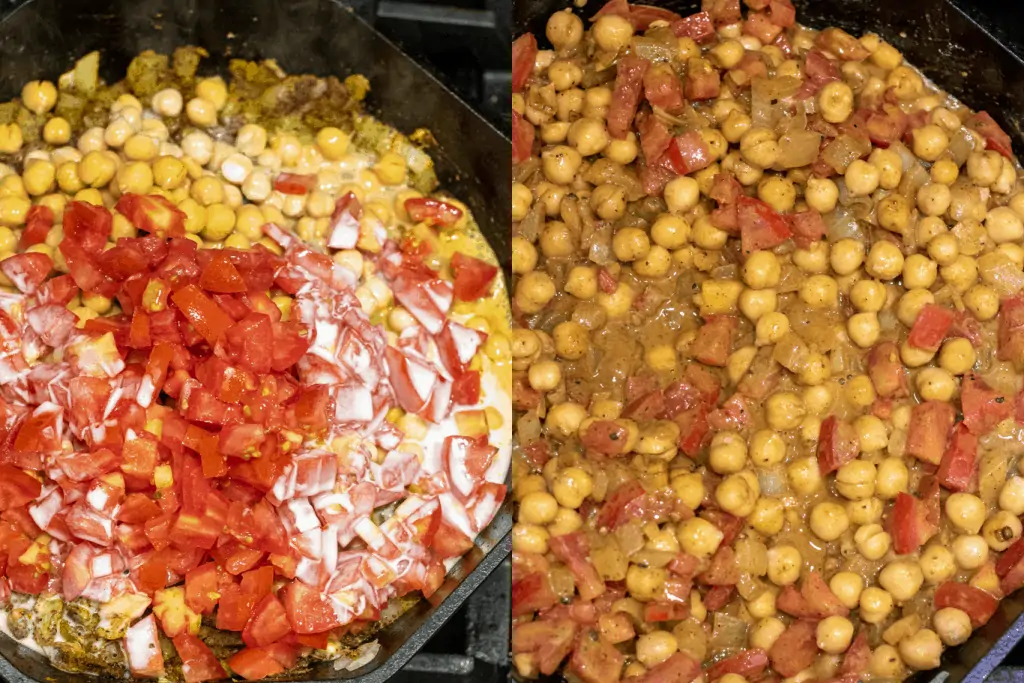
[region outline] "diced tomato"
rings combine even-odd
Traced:
[[[1024,369],[1024,294],[1019,294],[1015,297],[1004,299],[1001,303],[998,319],[998,359],[1012,362],[1018,370]]]
[[[293,581],[281,591],[281,597],[287,613],[289,623],[294,631],[299,634],[307,634],[320,633],[337,627],[339,623],[336,613],[329,600],[316,589],[308,586],[298,581]]]
[[[155,616],[150,614],[129,627],[126,633],[122,644],[127,657],[130,670],[133,676],[145,678],[157,678],[164,675],[164,661],[158,634]]]
[[[538,44],[532,33],[525,33],[517,38],[513,43],[512,48],[512,93],[522,92],[527,80],[533,71],[538,50]]]
[[[665,123],[659,118],[650,112],[644,111],[636,116],[636,126],[639,137],[642,154],[648,166],[661,166],[663,156],[671,143],[672,137]],[[600,288],[607,293],[614,291],[613,287],[615,278],[608,273],[606,278],[599,283]],[[601,272],[607,272],[605,268]]]
[[[1013,159],[1011,139],[987,112],[983,111],[974,114],[965,121],[964,125],[975,130],[986,139],[986,149],[995,150],[1007,159]]]
[[[1012,415],[1014,410],[1013,403],[1010,398],[993,390],[977,375],[972,372],[963,377],[961,385],[961,402],[964,424],[974,435],[982,436],[993,430],[999,423]]]
[[[656,602],[649,602],[644,605],[644,622],[654,622],[673,621],[682,620],[688,618],[690,614],[689,604],[665,601],[658,601]],[[683,582],[688,585],[690,582]],[[667,588],[668,582],[665,583]]]
[[[721,545],[712,557],[709,565],[697,578],[700,583],[713,586],[733,586],[740,580],[741,570],[736,561],[736,554],[732,547]]]
[[[316,188],[317,178],[315,174],[297,174],[284,172],[278,175],[274,181],[274,189],[285,194],[294,195],[304,195],[310,192]]]
[[[196,636],[189,634],[183,634],[173,638],[173,643],[182,662],[182,674],[186,683],[203,683],[228,677],[227,673],[216,656],[208,646]]]
[[[515,617],[533,613],[535,611],[542,611],[558,604],[559,598],[551,586],[547,571],[530,573],[518,580],[514,580],[512,586],[512,616]]]
[[[576,587],[582,599],[587,600],[593,600],[603,594],[606,588],[602,579],[594,566],[588,559],[589,547],[586,537],[582,532],[575,532],[570,534],[552,537],[549,544],[551,551],[556,557],[567,565],[575,578]]]
[[[284,672],[285,668],[267,649],[249,647],[233,655],[227,660],[227,664],[233,673],[246,680],[259,680],[274,675]]]
[[[908,395],[907,371],[900,359],[899,349],[894,342],[882,342],[873,347],[868,357],[868,373],[878,395],[885,398],[900,398]]]
[[[735,23],[741,20],[740,0],[702,0],[701,5],[701,10],[707,12],[718,26]]]
[[[53,261],[47,254],[32,252],[27,252],[9,256],[0,263],[0,271],[22,292],[26,294],[33,294],[46,279],[53,268]]]
[[[954,320],[954,313],[945,307],[934,304],[928,304],[921,309],[915,320],[908,339],[908,343],[915,348],[937,351]]]
[[[60,275],[44,282],[39,288],[36,293],[36,297],[39,304],[44,305],[57,305],[66,306],[74,297],[78,293],[78,289],[70,275]]]
[[[419,197],[406,200],[404,206],[411,220],[416,223],[424,222],[434,227],[451,227],[457,224],[463,215],[462,209],[452,203],[427,197]]]
[[[454,296],[461,301],[476,301],[488,295],[491,285],[498,273],[498,268],[484,261],[457,251],[451,258],[450,264],[454,280]]]
[[[928,520],[928,510],[922,502],[910,494],[901,492],[897,496],[888,518],[888,531],[892,538],[894,551],[901,555],[909,554],[917,551],[937,530],[934,524]]]
[[[817,453],[819,469],[822,475],[826,475],[837,470],[845,464],[855,459],[859,452],[859,441],[856,430],[847,421],[838,419],[834,415],[826,418],[821,425]]]
[[[937,466],[941,461],[946,448],[947,441],[955,420],[956,410],[951,404],[940,401],[927,401],[913,406],[906,441],[906,454]]]
[[[172,301],[207,342],[214,346],[223,337],[227,330],[235,323],[219,306],[202,292],[197,286],[189,284],[174,292],[171,296]]]
[[[112,227],[112,213],[102,206],[96,206],[87,202],[73,201],[66,206],[62,219],[65,238],[70,240],[90,254],[97,254],[102,251],[111,233]]]
[[[858,632],[850,646],[843,657],[840,672],[845,675],[859,675],[868,670],[871,654],[871,650],[867,638],[867,631],[862,628]]]
[[[246,284],[238,270],[225,255],[215,253],[203,270],[199,283],[200,287],[204,290],[219,293],[244,293],[247,289]]]
[[[666,63],[652,65],[643,75],[643,82],[646,100],[652,105],[670,113],[678,113],[685,106],[682,83],[672,68]]]
[[[756,38],[766,44],[772,43],[778,36],[782,35],[782,27],[775,24],[766,12],[758,12],[752,11],[748,15],[746,20],[743,25],[743,33]]]
[[[768,13],[769,17],[774,24],[784,28],[789,28],[793,26],[795,22],[795,8],[790,0],[771,0],[768,9]]]
[[[273,567],[269,565],[265,565],[244,573],[241,578],[241,584],[242,590],[254,596],[259,600],[271,594],[273,590],[273,584],[275,576]]]
[[[185,600],[187,605],[195,611],[207,615],[211,615],[217,604],[219,597],[220,572],[215,562],[208,562],[188,572],[185,577]]]
[[[680,435],[677,446],[688,456],[693,457],[697,455],[701,449],[709,431],[709,427],[707,419],[708,413],[707,407],[702,404],[675,414],[672,419],[680,428]]]
[[[536,656],[540,672],[546,675],[552,675],[572,649],[577,626],[571,619],[554,619],[517,624],[512,632],[511,649],[514,654],[532,653]]]
[[[254,613],[246,625],[242,635],[244,642],[251,647],[257,647],[269,645],[280,640],[292,632],[283,604],[272,594],[268,594],[256,605]]]
[[[636,480],[631,480],[616,487],[605,500],[596,518],[595,523],[597,529],[604,529],[613,530],[630,520],[625,510],[626,505],[632,501],[644,495],[644,490],[641,484]]]
[[[255,607],[255,596],[244,592],[241,587],[236,584],[230,584],[221,587],[216,616],[216,625],[218,629],[237,631],[242,631],[252,615]]]
[[[968,491],[976,488],[976,462],[978,443],[978,438],[967,429],[966,422],[961,422],[954,430],[936,475],[941,485],[948,489],[956,491]]]
[[[702,101],[716,98],[721,92],[721,77],[719,72],[710,61],[702,58],[692,58],[687,62],[686,77],[684,88],[684,96],[691,101]]]
[[[792,232],[787,221],[766,203],[757,199],[741,196],[737,201],[737,219],[741,234],[741,243],[744,254],[749,254],[755,251],[774,248],[792,236]]]
[[[672,138],[667,152],[673,168],[678,174],[685,175],[704,169],[709,166],[712,160],[706,145],[698,132],[692,131]]]
[[[787,215],[790,225],[793,239],[795,244],[802,249],[807,249],[824,238],[827,234],[827,229],[821,216],[818,212],[811,210]]]
[[[847,616],[849,611],[832,591],[820,573],[812,570],[802,581],[801,590],[801,595],[807,602],[821,617],[836,616]]]
[[[742,676],[748,680],[758,680],[768,665],[768,655],[766,651],[760,648],[750,648],[717,662],[707,669],[706,674],[709,681],[714,681],[727,674],[734,674]]]
[[[607,115],[609,133],[616,139],[625,139],[630,130],[639,105],[643,87],[643,77],[651,63],[647,60],[632,56],[626,56],[618,60],[616,74],[611,103]]]
[[[7,464],[0,464],[0,511],[8,510],[15,507],[19,507],[27,504],[39,497],[42,487],[39,481],[22,470]]]
[[[26,217],[26,224],[19,241],[19,250],[23,251],[32,245],[43,243],[49,231],[53,226],[55,218],[53,210],[48,206],[37,204],[30,208]]]
[[[581,633],[577,639],[570,661],[569,665],[573,673],[586,683],[617,683],[620,678],[624,657],[614,646],[603,639],[596,631],[590,630]]]
[[[664,8],[649,5],[639,4],[629,5],[629,19],[635,31],[646,31],[652,23],[656,21],[664,21],[670,23],[680,19],[679,15],[671,11]]]
[[[607,456],[615,456],[623,454],[628,433],[627,428],[612,420],[596,420],[590,424],[581,436],[581,443],[587,451]]]
[[[159,195],[143,195],[127,193],[120,197],[115,207],[118,212],[122,214],[138,229],[162,238],[179,237],[184,237],[186,214],[169,200]]]
[[[818,652],[816,634],[816,621],[804,620],[795,620],[790,625],[774,643],[769,652],[769,659],[773,669],[783,676],[790,677],[796,675],[813,664]]]
[[[516,164],[523,162],[531,156],[535,135],[535,131],[534,126],[513,109],[512,114],[512,122],[513,140],[512,155],[513,163]]]
[[[670,26],[671,30],[676,37],[687,37],[692,39],[699,44],[705,43],[713,38],[715,34],[715,29],[710,15],[706,12],[702,11],[672,22]]]
[[[704,603],[706,608],[712,611],[716,611],[725,607],[729,603],[736,586],[715,586],[711,588],[704,597]]]
[[[985,591],[966,584],[953,581],[946,581],[937,587],[934,598],[934,606],[936,610],[952,607],[959,609],[967,613],[971,620],[972,627],[976,629],[987,623],[994,614],[998,607],[998,600]]]
[[[694,345],[697,360],[707,365],[719,367],[724,367],[732,350],[733,343],[739,322],[737,317],[732,315],[711,315],[706,318],[704,323],[699,330]]]

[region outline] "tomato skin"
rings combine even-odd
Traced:
[[[910,494],[901,492],[897,496],[888,521],[888,529],[893,541],[893,548],[896,553],[901,555],[913,553],[925,543],[936,531],[935,527],[927,519],[928,514],[925,504]]]
[[[237,675],[247,680],[258,680],[284,672],[285,668],[268,651],[262,648],[249,648],[242,650],[231,657],[227,663],[231,670]]]
[[[41,253],[27,252],[12,255],[0,262],[0,271],[22,292],[26,294],[33,294],[43,283],[53,268],[53,261],[48,255]]]
[[[462,301],[476,301],[486,296],[498,272],[498,268],[484,261],[457,251],[452,257],[450,263],[452,272],[454,276],[454,293],[456,298]]]
[[[235,323],[215,302],[208,297],[195,285],[189,284],[174,292],[171,296],[171,300],[192,324],[200,335],[213,346],[223,337],[228,329]]]
[[[908,339],[908,344],[915,348],[937,351],[954,321],[955,315],[952,311],[942,306],[934,304],[926,304],[918,314],[911,329]]]
[[[552,675],[572,649],[577,629],[576,623],[570,619],[555,619],[553,620],[535,621],[518,624],[513,630],[511,647],[513,654],[533,653],[538,659],[538,665],[542,674]]]
[[[257,647],[269,645],[282,639],[292,632],[284,606],[277,597],[272,594],[267,594],[256,606],[254,612],[244,629],[242,635],[243,640],[249,647]]]
[[[242,590],[255,596],[258,601],[271,594],[274,580],[274,568],[268,564],[263,566],[246,572],[241,576],[241,584]]]
[[[221,581],[221,573],[215,562],[208,562],[188,572],[185,577],[185,600],[187,605],[195,611],[205,615],[211,615],[219,600],[218,592]]]
[[[514,164],[518,164],[529,158],[532,152],[535,135],[535,129],[531,122],[524,118],[517,112],[514,109],[512,113],[513,149],[512,154]]]
[[[174,637],[172,641],[182,661],[182,673],[186,683],[201,683],[227,678],[228,674],[216,656],[208,646],[196,636],[188,634],[184,634]]]
[[[924,462],[936,465],[940,464],[950,432],[953,428],[957,410],[950,403],[935,401],[926,401],[913,406],[906,441],[906,453]]]
[[[27,474],[22,470],[7,464],[0,464],[0,511],[5,511],[14,507],[19,507],[30,503],[40,496],[42,486],[40,482]]]
[[[111,233],[113,217],[109,210],[101,206],[95,206],[86,202],[71,201],[65,209],[62,221],[65,237],[65,241],[69,240],[77,244],[89,254],[100,254]]]
[[[512,93],[520,92],[524,87],[526,82],[533,70],[538,47],[536,39],[532,33],[525,33],[517,38],[513,43],[512,49],[513,63]]]
[[[252,615],[255,605],[255,596],[244,592],[239,585],[231,584],[221,588],[217,611],[216,624],[218,629],[237,631],[242,631]]]
[[[308,586],[299,581],[293,581],[282,589],[281,598],[286,610],[290,627],[298,634],[312,634],[325,632],[337,627],[340,623],[329,599],[321,595],[317,589]]]
[[[1007,418],[1014,412],[1013,402],[1008,397],[993,390],[979,377],[974,372],[964,376],[961,385],[961,401],[962,411],[964,415],[963,422],[966,428],[976,435],[981,436],[986,434],[995,428],[998,423]]]
[[[26,225],[20,238],[18,247],[22,252],[29,247],[44,242],[47,234],[53,225],[55,218],[54,212],[50,207],[40,204],[35,204],[29,210],[26,219]]]
[[[303,195],[308,193],[314,189],[316,185],[316,174],[307,174],[281,173],[274,179],[274,189],[285,194],[296,195]]]
[[[859,452],[859,440],[855,429],[849,423],[834,416],[830,416],[822,423],[817,453],[817,458],[822,476],[837,470],[845,464],[855,459]]]
[[[760,200],[741,196],[737,201],[737,219],[741,233],[742,252],[747,255],[754,251],[774,248],[792,236],[792,231],[787,221],[777,212],[764,202]]]
[[[411,221],[417,223],[424,222],[435,227],[452,227],[463,217],[463,210],[452,203],[427,197],[409,198],[404,202],[404,207],[409,215]]]
[[[960,609],[967,613],[971,620],[972,627],[976,629],[988,622],[997,610],[999,601],[987,592],[969,585],[952,581],[946,581],[937,587],[934,598],[934,605],[936,610],[951,607]]]
[[[707,669],[708,680],[714,681],[729,673],[740,675],[750,680],[756,680],[768,665],[768,655],[766,651],[760,648],[753,648],[743,651],[719,661]]]
[[[788,677],[794,676],[801,671],[812,665],[818,653],[816,638],[816,621],[802,620],[796,620],[782,634],[769,651],[769,658],[773,668],[782,675]]]
[[[225,254],[215,254],[203,269],[198,285],[204,290],[212,292],[226,294],[243,293],[247,291],[246,283],[237,269]]]
[[[573,672],[586,683],[616,683],[619,679],[624,657],[614,646],[606,641],[596,631],[587,631],[581,633],[577,639],[569,664]]]
[[[733,342],[739,321],[737,317],[732,315],[713,315],[706,318],[705,322],[698,331],[698,336],[694,343],[694,347],[697,351],[696,359],[706,365],[721,367],[725,366],[729,355],[732,351]]]
[[[957,425],[950,440],[936,475],[941,485],[948,489],[956,491],[967,491],[976,488],[976,462],[978,443],[977,437],[969,432],[965,422]]]
[[[186,214],[169,200],[159,195],[142,195],[127,193],[120,197],[115,207],[118,212],[122,214],[137,228],[146,232],[162,238],[181,237],[185,236],[185,226]]]

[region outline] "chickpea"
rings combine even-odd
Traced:
[[[786,629],[785,625],[779,618],[769,617],[760,620],[753,625],[749,634],[749,642],[752,647],[770,650],[774,644]]]
[[[531,271],[523,275],[517,284],[515,293],[517,302],[523,312],[527,314],[537,313],[545,307],[555,294],[555,286],[549,275],[540,271]]]
[[[554,361],[544,361],[533,364],[529,367],[528,374],[528,380],[531,387],[538,391],[549,392],[558,387],[561,382],[561,374],[560,365]]]
[[[898,154],[894,151],[890,149],[875,148],[867,160],[879,170],[879,187],[888,190],[894,190],[899,186],[902,176],[902,162]]]
[[[586,328],[574,321],[568,321],[557,324],[552,332],[556,351],[559,357],[569,360],[577,360],[583,357],[589,349],[589,338]]]
[[[763,429],[754,433],[750,441],[749,455],[754,464],[761,467],[768,468],[785,461],[787,449],[786,443],[777,432],[770,429]]]
[[[967,613],[957,608],[948,607],[936,611],[933,617],[933,623],[936,632],[944,644],[948,646],[956,646],[966,642],[972,632],[972,625],[971,620]]]
[[[880,623],[886,619],[893,609],[893,597],[886,590],[873,586],[869,586],[862,591],[859,604],[859,615],[862,621],[872,624]]]
[[[543,554],[547,552],[548,548],[549,533],[544,527],[519,522],[515,524],[512,531],[512,541],[513,549],[517,552]]]
[[[703,482],[703,478],[699,473],[693,472],[686,472],[673,475],[670,481],[671,487],[677,498],[685,505],[693,511],[703,502],[705,495],[705,491]]]
[[[858,573],[847,571],[835,573],[829,584],[830,589],[843,605],[849,609],[856,609],[858,605],[861,594],[864,588],[864,580]]]
[[[828,272],[829,264],[829,257],[830,247],[826,241],[814,242],[808,249],[798,249],[794,251],[791,257],[794,264],[802,271],[808,274],[823,274]]]
[[[713,524],[699,517],[695,517],[678,524],[677,533],[679,542],[684,551],[699,558],[709,557],[715,553],[724,537],[721,531]]]
[[[869,560],[877,560],[882,558],[888,551],[891,545],[891,536],[883,529],[881,525],[872,523],[861,526],[854,534],[854,539],[859,553]]]
[[[918,209],[926,216],[940,216],[948,210],[952,199],[950,188],[945,185],[937,183],[927,183],[917,190],[916,201]]]
[[[821,502],[812,508],[809,518],[809,525],[812,531],[822,540],[831,541],[838,539],[849,527],[849,518],[844,508],[840,505],[829,502]]]
[[[798,549],[790,545],[778,545],[768,549],[768,579],[777,586],[791,585],[798,580],[803,563],[803,559]]]
[[[917,670],[933,669],[939,666],[943,647],[941,639],[935,631],[926,628],[918,631],[912,635],[905,638],[898,643],[898,649],[901,659],[911,668]]]
[[[879,496],[885,499],[894,499],[898,493],[909,491],[909,472],[905,463],[901,458],[886,458],[879,463],[876,480],[876,491]]]
[[[566,283],[564,287],[566,292],[581,300],[588,300],[593,298],[597,294],[598,288],[598,281],[597,272],[595,268],[591,266],[574,266],[567,275]]]
[[[902,661],[896,647],[883,643],[872,651],[869,663],[869,669],[872,675],[883,678],[887,678],[900,679],[904,677],[905,673]]]
[[[549,41],[556,50],[560,51],[575,47],[583,37],[583,22],[569,9],[565,10],[554,14],[548,19],[545,34]]]
[[[875,344],[880,336],[880,325],[877,314],[873,312],[856,313],[847,320],[847,332],[851,340],[861,348],[869,348]]]
[[[780,499],[768,497],[760,497],[755,504],[754,511],[747,517],[747,521],[753,529],[765,536],[769,537],[781,532],[784,524],[784,505]]]
[[[990,320],[997,315],[999,308],[999,295],[991,287],[981,284],[977,284],[970,287],[963,295],[964,304],[973,315],[981,321],[985,321]]]
[[[998,499],[998,504],[1001,509],[1017,516],[1024,514],[1024,478],[1017,476],[1012,476],[1005,482],[1001,488]]]
[[[799,395],[788,392],[780,392],[769,397],[766,402],[766,418],[769,426],[778,431],[796,428],[805,416],[806,412]]]
[[[833,81],[822,87],[818,94],[819,109],[823,118],[830,123],[842,123],[852,114],[854,99],[853,92],[849,85],[841,81]]]
[[[981,535],[960,535],[953,539],[951,546],[957,565],[963,569],[971,570],[979,568],[987,562],[990,550],[988,544]]]
[[[958,569],[953,553],[943,545],[939,544],[928,545],[922,552],[919,562],[925,582],[931,585],[936,585],[952,578]]]
[[[541,154],[542,163],[545,177],[552,183],[566,185],[571,183],[582,161],[581,155],[576,149],[563,145],[559,145],[544,150]]]
[[[846,651],[849,647],[853,637],[854,629],[853,623],[844,616],[829,616],[818,623],[816,631],[817,647],[827,654],[840,654]]]
[[[835,183],[831,179],[811,177],[807,181],[805,189],[805,200],[810,208],[821,213],[828,213],[834,209],[838,200],[839,191]]]
[[[851,500],[859,500],[872,497],[875,491],[876,469],[875,465],[867,461],[858,459],[845,464],[836,473],[836,488],[840,495]]]
[[[58,96],[56,87],[51,81],[31,81],[22,88],[21,97],[23,105],[29,110],[36,114],[43,114],[51,110],[56,105]]]
[[[847,188],[852,196],[869,196],[878,188],[880,181],[880,173],[877,167],[865,161],[859,159],[852,162],[848,167],[844,175]]]
[[[838,304],[838,285],[833,277],[826,275],[812,275],[802,283],[799,291],[800,299],[811,308],[818,309],[833,310]]]
[[[576,434],[582,421],[587,418],[587,411],[585,407],[573,402],[566,402],[555,405],[549,409],[545,422],[545,430],[557,438],[566,439]]]
[[[980,187],[990,187],[998,178],[1002,170],[1002,156],[994,150],[971,151],[966,162],[966,168],[968,176],[973,183]]]
[[[763,289],[777,286],[781,275],[781,267],[775,254],[769,251],[755,251],[750,254],[742,268],[743,281],[752,289]]]
[[[715,435],[710,445],[708,463],[712,470],[719,474],[732,474],[740,471],[744,468],[747,458],[747,447],[743,438],[737,432],[724,431]]]
[[[782,176],[768,175],[758,185],[757,192],[760,199],[768,204],[777,211],[782,212],[790,211],[794,206],[796,198],[796,190],[792,181]]]
[[[1000,552],[1007,549],[1022,535],[1022,521],[1016,516],[1005,510],[998,510],[984,524],[981,529],[982,535],[991,549],[995,551]]]
[[[689,237],[690,225],[682,218],[673,214],[661,214],[651,227],[651,237],[655,244],[669,250],[678,249],[686,245]]]
[[[766,314],[757,320],[755,329],[757,345],[762,346],[776,343],[785,336],[789,332],[790,326],[789,320],[787,316],[779,311]]]
[[[779,145],[774,131],[766,128],[752,128],[743,135],[740,141],[740,148],[743,158],[752,165],[759,168],[769,168],[774,165],[780,153]]]
[[[919,394],[923,400],[950,401],[957,389],[957,384],[952,374],[942,368],[924,368],[916,375],[915,382]]]
[[[746,471],[727,476],[717,487],[715,493],[716,502],[725,511],[740,517],[745,517],[753,512],[760,493],[760,489],[757,478],[752,472]]]
[[[750,289],[746,289],[741,292],[738,302],[740,312],[751,321],[755,322],[768,313],[774,312],[777,306],[777,292],[773,289],[756,290]]]
[[[873,244],[868,254],[865,269],[870,276],[882,280],[892,280],[899,276],[902,272],[904,264],[904,258],[898,246],[890,242],[884,241],[878,241]]]
[[[788,464],[787,473],[790,485],[796,492],[806,495],[813,493],[821,488],[823,484],[822,477],[816,458],[803,458]]]
[[[528,494],[520,501],[519,520],[528,524],[546,525],[553,521],[558,509],[558,503],[551,494],[542,491]]]
[[[980,530],[985,519],[985,503],[973,494],[957,492],[950,495],[945,504],[946,515],[952,525],[963,533],[972,534],[977,534]]]
[[[53,117],[48,120],[44,126],[43,131],[43,138],[45,142],[51,145],[63,145],[69,143],[71,136],[71,127],[69,122],[65,119],[61,117]]]
[[[650,240],[646,232],[638,228],[626,227],[616,232],[612,241],[612,249],[617,259],[626,262],[635,261],[644,258],[650,250]]]
[[[512,242],[512,269],[514,274],[521,275],[530,272],[536,268],[538,257],[536,248],[529,242],[521,237],[515,236]]]
[[[990,238],[998,244],[1009,242],[1020,242],[1024,237],[1024,221],[1011,208],[1003,206],[994,208],[988,212],[985,221],[985,228]]]

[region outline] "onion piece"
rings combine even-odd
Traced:
[[[784,468],[779,467],[768,469],[757,469],[757,476],[762,495],[765,496],[777,497],[785,495],[789,490],[787,478]]]
[[[647,60],[654,62],[659,61],[671,61],[675,56],[677,52],[677,47],[673,44],[669,44],[652,36],[653,31],[648,31],[646,35],[642,36],[635,36],[632,40],[632,48],[635,55]],[[668,35],[672,35],[670,31]]]
[[[930,180],[930,174],[920,163],[916,163],[912,166],[905,170],[898,189],[899,193],[907,197],[916,197],[918,190]]]
[[[799,78],[788,76],[777,78],[754,77],[751,83],[751,119],[753,127],[761,127],[774,128],[776,122],[780,117],[784,108],[789,105],[782,101],[793,96],[799,89],[802,83]]]
[[[518,442],[524,444],[528,444],[540,438],[542,431],[540,419],[535,411],[529,411],[521,416],[517,422],[517,430]]]
[[[362,667],[374,660],[382,647],[377,640],[372,640],[357,647],[354,652],[355,658],[340,655],[333,665],[336,670],[342,670],[353,671]]]
[[[978,146],[978,141],[975,135],[970,130],[965,127],[961,126],[961,128],[950,136],[950,140],[948,149],[958,166],[962,166],[966,161],[970,154]]]
[[[1024,273],[1010,258],[1005,252],[995,250],[978,258],[978,269],[982,276],[982,281],[991,287],[1002,297],[1013,297],[1024,287]]]
[[[838,204],[833,211],[823,216],[828,231],[827,238],[830,243],[834,243],[842,239],[853,239],[867,244],[869,242],[867,232],[850,209]]]
[[[816,132],[804,130],[791,130],[779,137],[780,154],[775,165],[782,169],[798,168],[812,164],[818,156],[822,135]]]
[[[713,634],[709,646],[712,653],[743,648],[746,644],[747,632],[747,623],[741,619],[723,612],[715,612]]]
[[[838,173],[843,175],[852,162],[865,156],[871,151],[871,145],[869,141],[844,134],[842,134],[827,145],[821,153],[822,159]]]

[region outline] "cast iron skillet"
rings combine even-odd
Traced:
[[[838,26],[857,34],[873,30],[902,51],[910,63],[919,68],[940,87],[976,110],[987,110],[1013,138],[1015,154],[1022,155],[1024,147],[1024,62],[994,37],[989,29],[977,23],[951,0],[795,0],[798,22],[811,27]],[[993,619],[961,646],[946,650],[939,669],[915,675],[912,680],[924,682],[983,681],[1024,636],[1024,591],[1003,600]],[[544,25],[551,13],[572,5],[565,0],[514,0],[513,35],[531,30],[545,48]],[[670,9],[684,16],[700,10],[699,2],[680,0],[646,0],[650,3]],[[602,6],[602,0],[590,0],[584,8],[575,10],[586,20]]]
[[[408,134],[418,127],[429,127],[440,145],[431,152],[442,187],[468,204],[509,277],[510,269],[510,142],[457,97],[345,7],[331,0],[174,0],[30,0],[0,22],[0,102],[16,96],[25,82],[41,78],[55,79],[79,57],[97,48],[102,51],[102,75],[109,81],[121,79],[131,58],[149,48],[168,55],[178,45],[201,45],[211,53],[200,72],[224,69],[228,58],[276,58],[287,72],[345,76],[357,72],[371,80],[368,108],[383,121]],[[510,552],[511,507],[508,500],[471,550],[449,573],[446,583],[429,602],[424,600],[377,634],[381,649],[374,661],[354,672],[337,671],[328,663],[304,675],[281,680],[306,681],[349,680],[370,683],[386,681],[430,638]],[[0,679],[6,683],[73,683],[95,679],[58,672],[41,656],[0,635]]]

